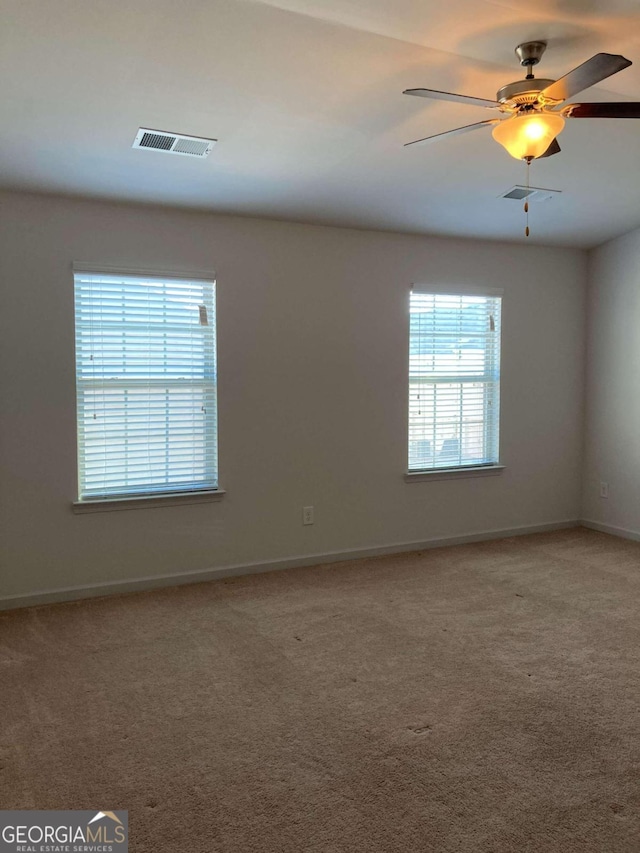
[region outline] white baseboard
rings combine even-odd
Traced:
[[[229,577],[260,573],[291,568],[317,565],[391,554],[416,551],[572,528],[582,524],[577,520],[564,521],[479,532],[452,537],[446,537],[365,548],[356,548],[340,551],[300,556],[268,561],[233,565],[184,573],[169,574],[117,581],[111,581],[0,597],[0,610],[15,609],[52,603],[147,590],[163,587],[210,581]]]
[[[584,519],[579,522],[581,526],[601,532],[607,533],[618,537],[636,541],[640,541],[640,532],[627,529],[590,520]]]

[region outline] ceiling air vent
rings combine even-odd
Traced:
[[[208,156],[217,140],[189,136],[150,129],[140,128],[134,140],[132,147],[142,149],[153,150],[171,154],[194,157],[203,159]]]
[[[499,195],[498,198],[502,198],[516,200],[528,200],[532,202],[536,202],[547,201],[560,194],[560,190],[531,187],[527,187],[516,185],[506,192]]]

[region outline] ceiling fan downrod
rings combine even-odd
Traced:
[[[527,68],[528,72],[525,79],[535,79],[531,68],[538,64],[547,47],[547,43],[542,41],[536,41],[532,42],[526,42],[521,44],[516,47],[515,52],[519,59],[521,65]]]

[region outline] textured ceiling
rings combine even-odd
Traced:
[[[473,0],[282,0],[276,3],[221,0],[0,0],[3,27],[0,36],[0,184],[5,187],[168,204],[220,211],[362,227],[519,240],[524,238],[521,204],[496,197],[525,178],[525,166],[511,158],[484,130],[426,147],[403,149],[404,142],[489,117],[483,108],[405,97],[404,88],[428,87],[492,98],[499,87],[524,75],[512,51],[520,41],[543,38],[550,45],[536,73],[554,79],[599,51],[625,54],[635,65],[573,100],[640,100],[640,4],[635,0],[510,0],[503,2]],[[640,225],[640,120],[570,120],[560,138],[563,153],[531,165],[531,184],[561,190],[561,196],[531,207],[532,242],[589,247]],[[138,126],[218,138],[218,144],[206,162],[131,149]]]

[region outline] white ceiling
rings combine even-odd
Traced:
[[[0,0],[3,25],[0,37],[0,184],[5,187],[168,204],[220,211],[362,227],[523,240],[524,218],[520,203],[495,197],[525,179],[525,165],[511,158],[484,130],[426,147],[402,148],[405,142],[489,117],[482,108],[402,96],[404,88],[426,87],[492,98],[499,87],[524,75],[512,51],[519,42],[542,38],[550,44],[537,73],[554,79],[599,51],[624,54],[635,64],[574,100],[640,100],[640,3],[636,0],[275,0]],[[531,184],[562,190],[561,196],[531,208],[531,242],[588,247],[640,225],[640,120],[569,120],[560,140],[563,153],[531,165]],[[217,138],[219,142],[205,161],[130,148],[139,126]]]

